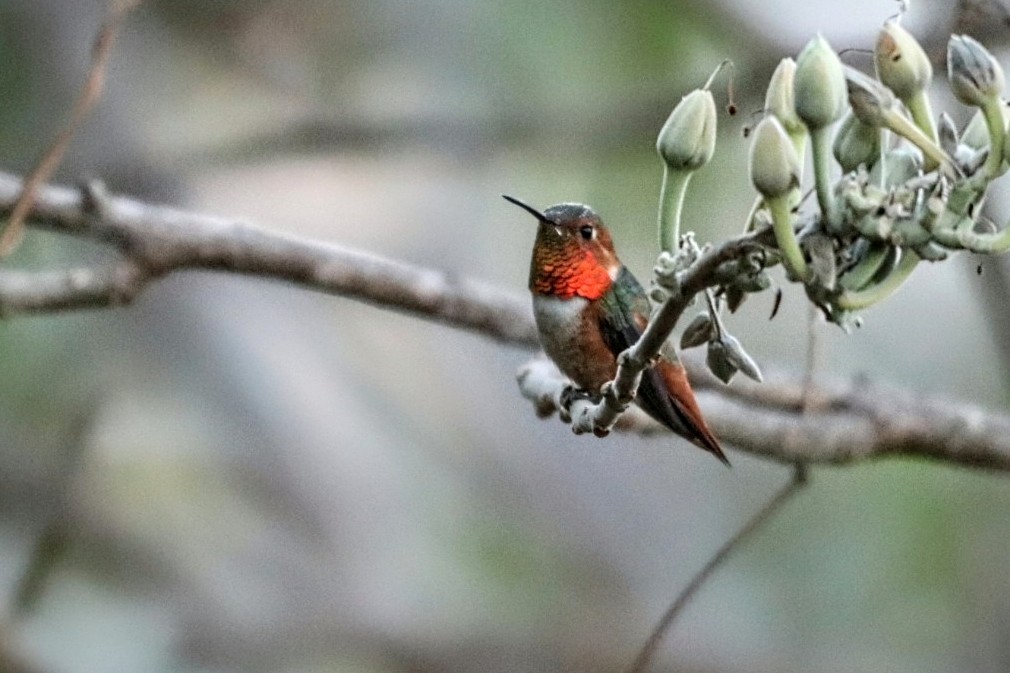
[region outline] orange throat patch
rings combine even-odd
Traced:
[[[553,296],[563,299],[570,299],[577,296],[593,301],[600,298],[608,291],[613,281],[608,270],[602,265],[591,251],[581,249],[576,255],[567,255],[546,251],[535,256],[530,282],[530,288],[534,293]]]

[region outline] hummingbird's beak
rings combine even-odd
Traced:
[[[547,224],[553,224],[541,212],[529,205],[513,197],[503,194],[502,197],[509,202],[525,210],[536,218],[539,222]]]

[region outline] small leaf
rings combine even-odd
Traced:
[[[771,312],[769,317],[769,321],[773,320],[776,316],[781,306],[782,301],[783,297],[783,292],[781,288],[777,288],[775,295]]]
[[[960,142],[957,129],[950,115],[945,111],[940,114],[938,121],[938,136],[941,148],[951,156],[955,155],[958,146]]]
[[[727,307],[731,313],[735,313],[745,300],[747,296],[745,289],[740,283],[726,288],[725,297]]]
[[[728,356],[726,346],[719,340],[709,341],[706,358],[706,363],[712,373],[723,383],[728,384],[737,371],[737,367],[731,362]]]
[[[733,365],[738,370],[750,378],[758,382],[763,382],[763,377],[757,364],[751,357],[736,338],[728,334],[724,334],[722,341],[726,351],[726,357]]]
[[[680,344],[681,349],[687,349],[699,346],[711,340],[714,335],[714,327],[708,312],[701,312],[691,321],[685,329],[681,337]]]

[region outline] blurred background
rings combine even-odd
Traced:
[[[627,665],[670,600],[706,560],[789,475],[785,468],[731,451],[732,471],[678,439],[578,438],[557,421],[539,421],[517,391],[513,373],[531,354],[370,306],[264,281],[193,272],[156,283],[130,308],[3,320],[0,330],[0,642],[25,670],[44,672],[252,672],[617,671]],[[644,277],[655,255],[654,219],[660,172],[653,139],[672,106],[725,58],[734,59],[738,117],[722,116],[717,159],[696,176],[688,196],[685,221],[706,241],[737,233],[751,203],[743,134],[775,64],[820,30],[836,48],[870,49],[880,24],[899,9],[892,1],[529,1],[148,0],[128,21],[114,52],[105,98],[77,135],[58,181],[102,177],[113,190],[361,248],[525,291],[533,224],[498,195],[512,193],[542,207],[567,199],[591,203],[610,225],[626,263]],[[812,485],[705,586],[663,646],[653,670],[710,672],[1003,671],[1010,669],[1010,489],[1006,478],[907,459],[814,470]],[[1003,262],[963,257],[921,269],[900,294],[865,314],[865,326],[853,335],[819,324],[819,376],[870,378],[1007,412],[1008,316]],[[65,117],[85,72],[103,8],[98,0],[0,0],[0,170],[26,173]],[[771,292],[752,298],[730,323],[763,367],[802,373],[809,311],[796,288],[787,288],[780,316],[770,323]],[[1008,12],[999,2],[915,1],[905,22],[941,64],[947,34],[966,31],[1004,55]],[[98,248],[34,232],[11,263],[42,268],[110,253]],[[937,77],[936,102],[963,121]],[[1004,222],[1010,207],[996,199],[991,216]],[[847,62],[867,68],[870,57],[853,51]]]

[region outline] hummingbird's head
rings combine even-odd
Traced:
[[[616,255],[610,234],[597,214],[589,207],[581,204],[565,203],[552,206],[541,212],[513,197],[504,196],[505,199],[529,212],[539,221],[532,255],[529,286],[534,294],[550,295],[568,299],[578,296],[591,300],[597,299],[607,292],[622,266]]]

